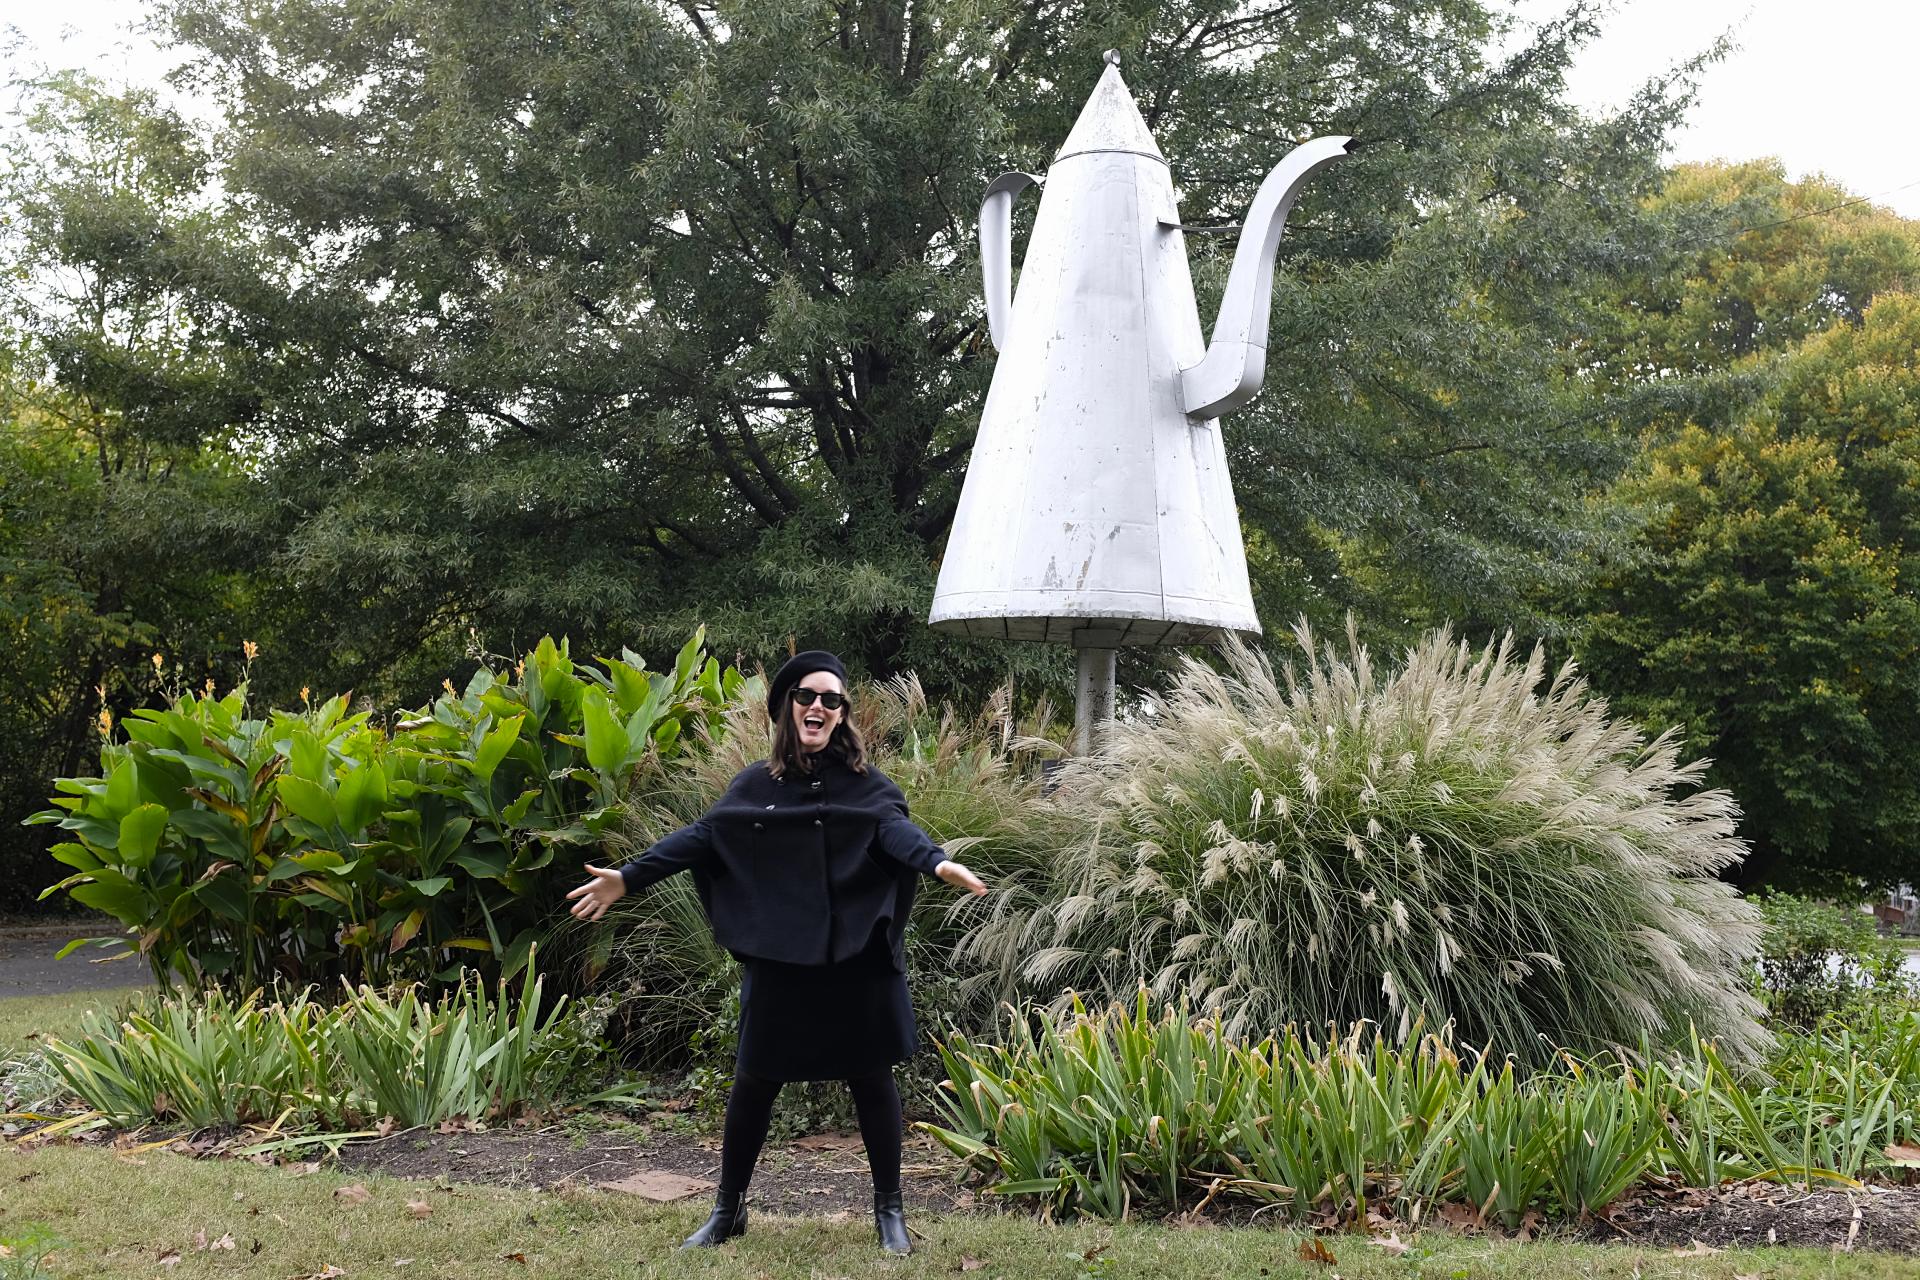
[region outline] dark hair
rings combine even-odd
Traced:
[[[773,777],[781,778],[790,770],[796,773],[809,773],[812,768],[811,754],[801,749],[798,735],[793,726],[790,698],[772,720],[772,749],[766,766]],[[819,754],[835,756],[857,773],[866,774],[867,760],[863,742],[852,721],[850,703],[844,706],[842,717],[826,745]]]

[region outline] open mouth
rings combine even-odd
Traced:
[[[805,727],[811,730],[824,727],[825,721],[824,717],[815,715],[811,715],[804,718],[803,723]]]

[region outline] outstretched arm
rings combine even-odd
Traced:
[[[909,867],[977,895],[987,893],[986,885],[964,865],[950,859],[925,831],[908,817],[904,797],[896,790],[891,813],[879,823],[877,841],[882,851]]]
[[[613,905],[630,892],[637,892],[679,871],[698,864],[711,852],[711,830],[704,818],[669,835],[653,845],[641,856],[616,869],[602,868],[589,863],[584,866],[590,880],[567,893],[571,914],[589,922],[601,919]]]

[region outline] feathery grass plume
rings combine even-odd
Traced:
[[[1223,1016],[1231,1035],[1368,1019],[1394,1034],[1451,1024],[1462,1039],[1539,1064],[1563,1046],[1583,1053],[1640,1043],[1685,1044],[1694,1026],[1745,1060],[1767,1043],[1743,974],[1760,937],[1757,914],[1714,874],[1745,856],[1729,794],[1699,788],[1707,761],[1680,764],[1671,734],[1649,742],[1634,724],[1612,718],[1568,662],[1548,682],[1541,648],[1519,660],[1510,637],[1477,650],[1437,629],[1411,648],[1398,672],[1378,671],[1349,623],[1346,653],[1317,646],[1304,622],[1295,631],[1306,661],[1281,673],[1241,642],[1227,645],[1225,675],[1189,658],[1155,716],[1114,723],[1102,753],[1066,767],[1059,799],[1076,837],[1055,856],[1053,888],[982,923],[964,942],[968,955],[1046,999],[1069,987],[1126,999],[1140,987]]]

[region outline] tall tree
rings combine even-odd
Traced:
[[[182,275],[208,326],[257,364],[261,469],[294,527],[277,554],[299,602],[324,613],[332,681],[405,688],[458,658],[472,629],[497,648],[552,629],[664,648],[698,618],[749,660],[774,658],[788,634],[844,649],[870,671],[914,666],[938,689],[1016,670],[1059,677],[1062,655],[941,640],[921,625],[992,362],[978,296],[972,212],[985,181],[1003,168],[1045,169],[1113,46],[1179,181],[1190,222],[1234,221],[1268,167],[1313,133],[1351,132],[1363,147],[1310,191],[1284,244],[1267,393],[1227,428],[1262,610],[1271,621],[1356,606],[1399,628],[1457,609],[1477,620],[1525,616],[1526,584],[1557,579],[1593,526],[1581,491],[1618,468],[1635,402],[1588,377],[1578,335],[1606,317],[1585,296],[1600,278],[1666,263],[1674,220],[1648,208],[1662,137],[1684,107],[1684,83],[1652,87],[1616,118],[1587,121],[1562,100],[1563,69],[1597,22],[1585,3],[1495,58],[1504,19],[1482,2],[1019,0],[490,3],[479,0],[170,0],[164,7],[195,80],[225,116],[213,143],[224,210],[248,230],[244,243]],[[1194,251],[1207,318],[1231,257],[1231,243]]]

